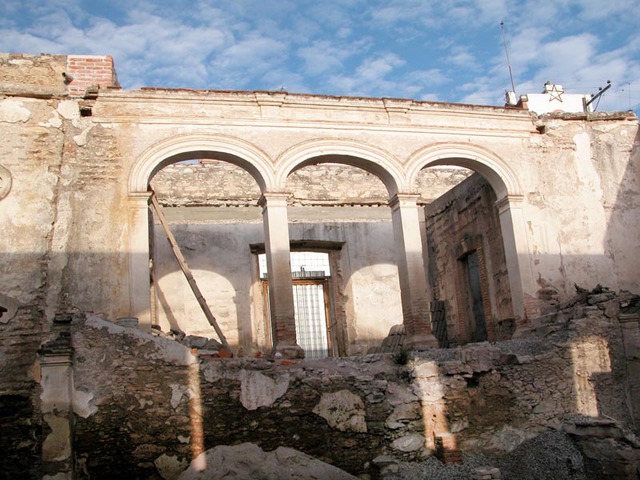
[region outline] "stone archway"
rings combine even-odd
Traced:
[[[165,166],[182,160],[198,158],[214,158],[232,163],[246,170],[256,181],[263,193],[274,186],[274,175],[269,157],[258,148],[245,141],[225,136],[200,136],[175,137],[164,140],[147,149],[137,160],[130,171],[128,189],[129,214],[128,218],[129,254],[129,287],[130,315],[139,319],[140,329],[151,330],[149,260],[149,183],[154,174]]]
[[[429,146],[414,152],[407,163],[407,172],[410,185],[415,185],[418,174],[423,169],[431,166],[452,165],[467,168],[479,173],[486,179],[496,193],[497,200],[495,205],[498,210],[504,246],[514,313],[516,317],[516,335],[528,316],[536,313],[530,300],[535,289],[535,284],[529,262],[530,254],[522,208],[524,198],[518,177],[506,162],[496,154],[484,148],[467,144],[458,144],[444,143]]]
[[[384,184],[389,195],[389,205],[391,209],[394,237],[396,241],[396,254],[402,307],[403,321],[408,337],[405,345],[410,348],[423,348],[437,346],[437,342],[431,333],[428,310],[429,302],[429,291],[424,268],[422,241],[417,203],[418,195],[407,193],[407,178],[401,164],[389,153],[381,149],[366,144],[337,139],[321,139],[301,143],[285,151],[277,160],[277,184],[283,189],[288,175],[305,166],[323,163],[335,163],[344,164],[360,168],[378,177]]]

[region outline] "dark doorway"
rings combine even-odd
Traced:
[[[488,339],[484,312],[484,308],[481,279],[477,251],[473,251],[466,256],[464,260],[467,275],[469,290],[469,295],[471,314],[471,342],[477,342],[485,341]]]

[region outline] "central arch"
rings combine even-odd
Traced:
[[[300,143],[288,149],[279,156],[276,162],[276,181],[279,188],[283,190],[287,177],[293,172],[306,166],[322,163],[341,163],[360,168],[378,177],[384,184],[391,197],[404,190],[406,185],[406,179],[401,165],[391,154],[371,145],[338,139],[320,139]]]
[[[423,263],[423,253],[419,219],[419,208],[417,202],[417,195],[407,193],[408,184],[406,173],[401,163],[391,154],[377,147],[364,143],[341,139],[317,139],[297,144],[286,151],[277,159],[276,172],[278,185],[284,189],[287,177],[292,173],[306,166],[324,163],[337,163],[359,168],[377,177],[384,185],[389,196],[388,205],[391,211],[391,219],[397,265],[403,323],[407,333],[406,348],[425,348],[438,345],[431,332],[428,317],[428,304],[427,283]]]

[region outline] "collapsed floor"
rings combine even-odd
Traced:
[[[23,465],[18,452],[42,450],[42,472],[50,476],[74,470],[77,478],[176,478],[196,456],[215,446],[254,443],[266,451],[287,446],[362,478],[409,478],[420,464],[433,466],[434,456],[450,466],[463,460],[469,468],[479,459],[503,470],[502,478],[544,478],[553,462],[565,464],[566,476],[556,471],[553,478],[633,478],[640,461],[640,445],[633,433],[640,412],[637,393],[639,297],[626,293],[617,295],[604,289],[584,293],[531,325],[529,338],[412,353],[372,354],[359,357],[299,361],[259,358],[222,358],[214,351],[188,347],[174,340],[118,325],[91,313],[57,317],[51,339],[40,351],[42,419],[40,426],[34,413],[30,445],[10,445],[8,455],[17,460],[5,473],[10,475],[41,468],[37,464]],[[538,451],[552,454],[528,460],[531,477],[522,473],[522,453],[533,450],[526,445],[538,445]],[[453,478],[464,478],[458,466]],[[556,448],[553,442],[574,447]]]

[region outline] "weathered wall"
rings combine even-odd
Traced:
[[[0,437],[0,445],[5,461],[2,468],[7,475],[28,475],[36,478],[39,472],[41,420],[39,401],[39,377],[36,361],[36,352],[40,346],[42,330],[47,328],[44,318],[52,272],[49,265],[57,205],[56,200],[65,134],[61,125],[67,121],[59,112],[66,112],[66,103],[28,98],[0,98],[0,128],[2,140],[0,144],[0,222],[2,233],[0,237],[0,305],[5,308],[0,317],[0,428],[3,433]],[[26,89],[49,89],[48,75],[56,73],[59,65],[56,58],[51,62],[1,58],[0,64],[13,60],[24,76],[35,83]],[[0,77],[1,85],[18,83],[19,79],[0,68],[4,72]],[[36,72],[34,79],[27,74]]]
[[[338,208],[316,209],[317,222],[310,224],[308,215],[297,216],[295,206],[291,211],[290,237],[293,242],[306,241],[324,241],[343,245],[336,253],[338,260],[337,270],[332,273],[332,279],[339,291],[335,299],[338,319],[346,334],[345,348],[348,355],[362,354],[380,342],[401,317],[400,295],[393,246],[393,234],[388,212],[376,212],[369,218],[359,218],[361,212],[351,210],[341,222],[339,217],[346,214]],[[181,212],[179,222],[172,221],[172,230],[194,275],[228,339],[233,346],[241,345],[245,352],[260,350],[265,352],[266,336],[263,325],[263,290],[258,281],[257,256],[251,252],[250,245],[264,243],[264,234],[261,223],[250,223],[251,217],[259,221],[259,211],[241,215],[235,207],[232,216],[247,216],[246,223],[224,222],[220,220],[221,212],[207,211],[200,216],[197,208],[191,207]],[[215,334],[205,318],[173,256],[171,249],[160,226],[156,226],[154,239],[157,283],[158,312],[163,329],[179,328],[188,333],[216,338]],[[166,208],[167,217],[175,219],[178,213]]]
[[[80,117],[80,101],[68,98],[62,73],[66,71],[67,56],[1,55],[0,60],[0,189],[0,253],[0,305],[7,310],[0,318],[0,423],[3,433],[0,447],[4,451],[3,475],[38,477],[40,468],[42,434],[49,427],[43,426],[40,397],[40,376],[36,353],[56,313],[80,308],[92,311],[97,309],[124,314],[128,309],[127,293],[119,288],[126,272],[119,277],[108,274],[117,270],[121,229],[112,229],[113,215],[123,217],[122,207],[117,200],[124,182],[121,167],[113,163],[114,141],[100,126],[91,133],[91,120]],[[107,297],[116,294],[107,302],[98,299]]]
[[[23,75],[27,78],[34,77],[47,87],[64,85],[62,77],[55,79],[64,66],[60,56],[15,59],[12,55],[6,62],[5,76],[9,80],[0,82],[0,123],[4,140],[0,148],[0,164],[6,168],[12,180],[10,193],[3,200],[0,218],[3,228],[0,249],[8,254],[1,258],[3,274],[0,292],[15,298],[23,305],[38,299],[50,319],[57,312],[75,308],[102,311],[122,317],[128,309],[127,272],[119,269],[127,255],[121,240],[125,231],[126,207],[119,199],[126,189],[126,173],[122,167],[116,139],[109,130],[93,123],[91,117],[81,117],[79,100],[65,98],[67,94],[54,96],[51,91],[37,94],[44,99],[25,98],[21,92],[14,91],[13,76]],[[104,301],[106,292],[110,292],[108,301]]]
[[[554,292],[562,301],[571,296],[575,283],[592,289],[599,282],[613,289],[639,290],[639,277],[631,272],[638,271],[637,256],[632,253],[640,248],[640,237],[629,232],[637,231],[639,206],[637,191],[640,186],[640,139],[636,120],[618,121],[608,119],[616,115],[602,114],[592,120],[585,121],[572,115],[541,117],[546,133],[531,138],[527,171],[523,178],[527,185],[525,217],[529,229],[530,267],[536,282],[539,296],[547,297]]]
[[[448,339],[451,345],[466,343],[472,340],[470,303],[467,273],[462,261],[464,255],[474,251],[478,254],[484,314],[487,325],[488,341],[508,339],[513,317],[510,289],[500,223],[495,205],[496,197],[491,187],[483,178],[476,174],[425,207],[429,262],[429,276],[434,280],[433,287],[434,299],[445,302]]]
[[[538,327],[543,335],[524,341],[512,341],[425,352],[410,357],[406,365],[395,363],[389,354],[302,362],[212,358],[205,353],[199,356],[174,341],[123,328],[95,316],[76,317],[71,327],[74,356],[74,380],[76,401],[75,444],[79,478],[111,478],[120,472],[147,478],[172,478],[193,456],[213,446],[255,442],[267,451],[283,445],[295,448],[355,474],[373,472],[372,459],[385,453],[403,459],[420,459],[434,450],[434,436],[454,436],[458,448],[469,454],[505,455],[523,442],[549,429],[557,430],[597,416],[613,418],[630,426],[631,416],[624,389],[633,381],[627,375],[623,343],[617,316],[620,301],[606,293],[569,306]]]

